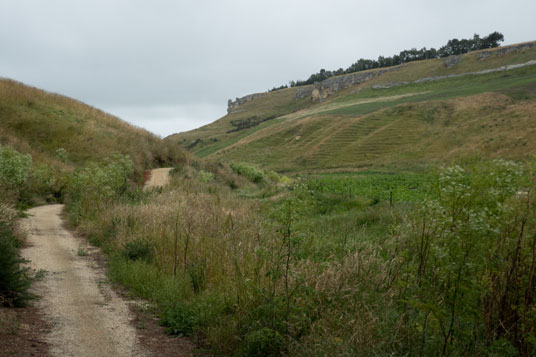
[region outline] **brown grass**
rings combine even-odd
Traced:
[[[186,160],[186,156],[180,148],[165,144],[160,138],[145,130],[127,123],[116,117],[71,98],[48,92],[8,79],[0,79],[0,143],[10,145],[22,152],[30,153],[36,162],[57,162],[56,149],[62,148],[67,151],[69,165],[80,165],[90,160],[100,160],[116,152],[131,156],[139,173],[144,168]]]

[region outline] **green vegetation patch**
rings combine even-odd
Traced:
[[[386,172],[364,171],[353,173],[341,173],[317,175],[307,179],[306,183],[310,189],[316,192],[331,193],[342,195],[349,197],[362,197],[373,200],[377,202],[381,201],[390,200],[394,202],[415,202],[426,197],[431,190],[432,176],[428,173],[400,172]]]
[[[533,85],[536,81],[536,66],[529,66],[523,68],[502,72],[498,72],[481,75],[472,75],[456,78],[445,79],[437,81],[407,84],[384,89],[373,89],[371,88],[363,90],[354,95],[350,95],[336,100],[335,103],[344,103],[354,101],[361,99],[372,99],[395,96],[410,93],[422,93],[393,100],[385,101],[379,101],[352,105],[336,109],[318,113],[322,114],[364,115],[385,108],[394,106],[399,104],[421,102],[431,100],[444,100],[459,97],[464,97],[486,92],[507,91],[517,87],[527,87]]]

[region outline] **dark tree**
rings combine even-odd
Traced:
[[[459,40],[455,38],[448,41],[447,44],[441,47],[437,50],[433,48],[428,49],[424,47],[418,50],[415,48],[403,51],[390,57],[379,56],[377,60],[365,59],[361,58],[345,69],[340,68],[335,71],[329,71],[322,69],[317,73],[313,74],[306,80],[289,81],[290,87],[307,85],[322,81],[333,76],[352,73],[371,69],[388,67],[414,61],[439,58],[455,55],[460,55],[472,51],[483,49],[500,47],[500,42],[504,42],[504,35],[498,32],[494,32],[482,38],[478,34],[474,34],[473,39],[463,39]],[[285,88],[286,86],[272,89],[275,90]]]

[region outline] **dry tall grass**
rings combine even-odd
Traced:
[[[143,129],[127,123],[116,117],[74,99],[51,93],[8,79],[0,79],[0,143],[9,145],[22,152],[30,153],[36,162],[58,162],[56,152],[60,147],[67,151],[68,164],[76,166],[92,160],[99,160],[109,156],[115,152],[130,156],[134,163],[138,173],[149,167],[187,161],[186,154],[175,145],[166,144],[155,135]]]

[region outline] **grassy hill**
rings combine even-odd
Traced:
[[[100,160],[114,153],[120,153],[131,157],[138,172],[146,168],[170,163],[185,157],[185,153],[181,148],[164,143],[161,139],[146,130],[135,127],[107,113],[70,98],[31,87],[9,79],[0,79],[0,144],[12,146],[19,151],[31,154],[35,162],[58,162],[57,150],[63,148],[66,152],[66,164],[74,166],[79,166],[90,160]]]
[[[297,87],[267,93],[240,106],[237,110],[210,124],[195,130],[170,136],[165,140],[187,146],[198,156],[229,160],[243,160],[284,171],[311,169],[345,169],[384,165],[416,165],[471,155],[494,157],[521,158],[536,151],[534,140],[535,126],[531,119],[536,113],[536,65],[521,68],[482,74],[468,74],[536,60],[536,47],[533,42],[490,50],[472,52],[462,56],[457,64],[447,67],[442,59],[411,62],[391,71],[370,70],[377,73],[372,80],[332,93],[321,103],[310,98],[296,99]],[[423,81],[419,79],[460,74],[468,75]]]

